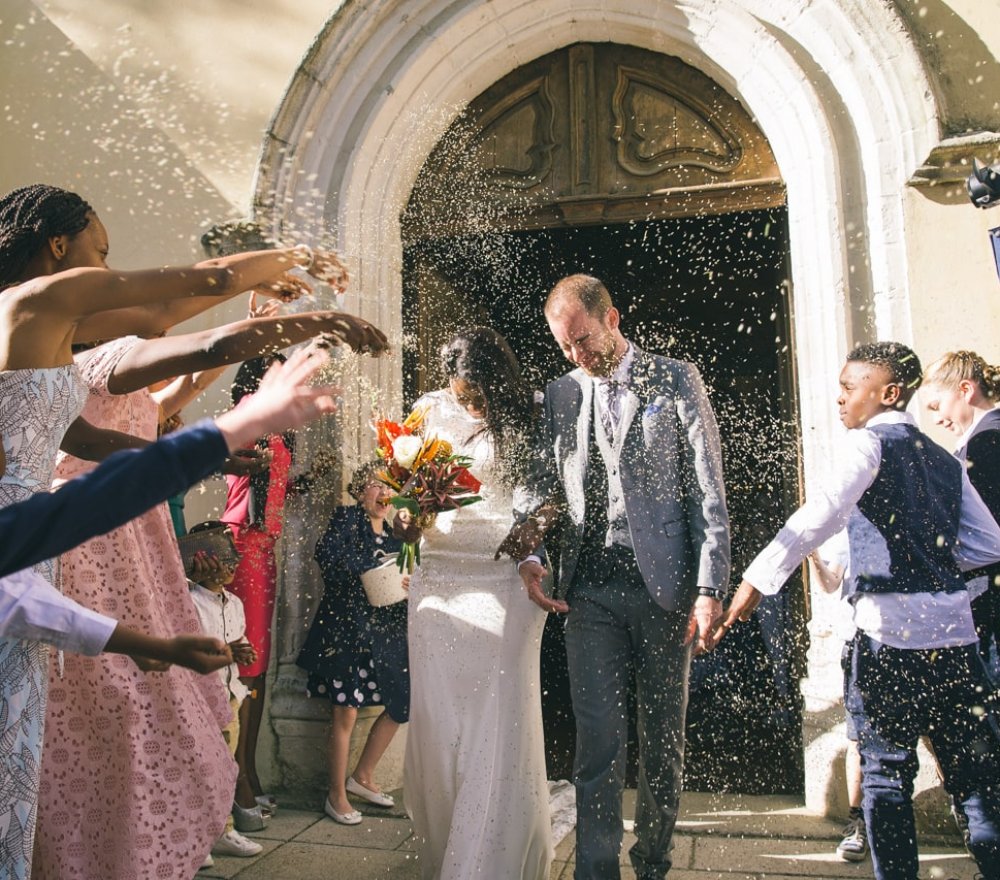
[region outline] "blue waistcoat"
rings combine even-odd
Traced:
[[[848,522],[848,532],[854,588],[858,592],[887,593],[951,592],[964,589],[965,585],[952,552],[957,540],[962,498],[962,468],[955,458],[912,425],[904,424],[887,424],[870,427],[881,443],[881,461],[877,477],[860,499]]]

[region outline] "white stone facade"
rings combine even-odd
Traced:
[[[0,104],[8,107],[7,149],[0,153],[0,182],[5,190],[39,179],[79,188],[98,206],[111,205],[112,261],[124,266],[197,259],[197,239],[208,223],[250,214],[284,235],[316,240],[326,228],[351,260],[356,280],[347,306],[400,338],[402,301],[400,216],[425,158],[463,105],[520,65],[572,43],[610,41],[676,56],[710,76],[748,109],[771,145],[787,188],[794,330],[805,492],[826,467],[839,426],[831,401],[844,354],[857,340],[900,338],[927,359],[948,348],[971,347],[1000,363],[1000,292],[983,232],[1000,218],[974,212],[954,183],[963,172],[946,173],[940,188],[906,186],[964,128],[1000,131],[1000,23],[979,0],[867,0],[348,0],[330,18],[326,0],[227,0],[201,20],[180,4],[147,4],[142,0],[12,0],[0,15]],[[283,742],[322,746],[322,706],[306,707],[292,697],[294,651],[318,583],[308,554],[298,541],[315,529],[293,525],[287,561],[274,726]],[[805,691],[816,725],[807,796],[817,809],[838,799],[823,768],[835,737],[838,646],[823,634],[824,596],[814,596],[813,646]],[[356,460],[370,444],[365,393],[349,388],[341,425],[346,460]],[[400,359],[385,359],[364,365],[365,381],[389,391],[388,408],[401,399]],[[965,163],[971,151],[996,162],[997,137],[987,136],[973,146],[957,148],[950,159]],[[63,125],[74,88],[96,98],[74,109],[86,124]],[[323,768],[321,753],[297,768],[280,759],[296,782]],[[156,197],[150,210],[129,211],[137,180]],[[246,63],[248,39],[270,63]],[[210,505],[191,498],[196,517],[208,518]],[[125,26],[131,27],[128,53],[116,52]],[[218,410],[225,395],[215,394],[205,408]],[[247,38],[231,45],[221,36],[233,32]],[[237,107],[229,123],[219,106]]]

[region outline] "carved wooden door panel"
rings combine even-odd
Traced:
[[[578,44],[536,60],[516,70],[482,94],[458,118],[425,165],[404,218],[404,234],[408,240],[481,231],[486,227],[530,228],[723,213],[784,205],[784,190],[771,149],[744,108],[708,77],[676,58],[616,44]]]

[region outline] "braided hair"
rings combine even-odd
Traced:
[[[77,194],[45,184],[37,184],[17,189],[0,198],[0,289],[18,282],[29,263],[52,237],[63,235],[74,236],[87,227],[92,207]]]
[[[925,381],[955,390],[961,381],[969,381],[977,385],[981,393],[993,404],[1000,402],[1000,367],[988,364],[980,355],[968,350],[962,350],[947,353],[928,367],[924,376]]]

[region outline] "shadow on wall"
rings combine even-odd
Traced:
[[[995,129],[1000,103],[1000,62],[972,25],[960,16],[943,0],[899,0],[894,4],[908,27],[930,74],[938,88],[941,101],[943,133],[945,137],[974,131]]]
[[[43,182],[75,190],[92,203],[108,228],[112,244],[111,262],[120,268],[189,261],[202,255],[197,238],[211,225],[234,215],[234,208],[165,133],[30,2],[14,0],[5,9],[0,25],[0,106],[4,107],[3,149],[0,153],[0,187],[4,192],[30,183]]]

